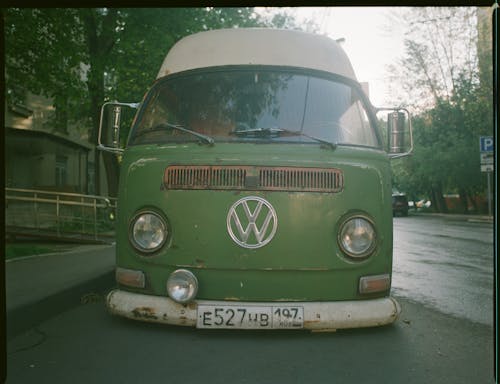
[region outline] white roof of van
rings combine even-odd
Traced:
[[[352,66],[346,54],[337,42],[327,37],[299,31],[278,29],[252,28],[236,29],[213,30],[197,33],[186,37],[177,42],[168,53],[157,76],[159,78],[170,74],[193,69],[230,65],[258,65],[287,66],[320,70],[341,75],[356,80]]]

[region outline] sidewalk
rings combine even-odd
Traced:
[[[9,260],[5,264],[7,335],[8,339],[16,335],[51,316],[80,303],[81,296],[90,293],[99,293],[114,286],[115,245],[81,245],[67,252],[48,254]]]
[[[492,223],[494,222],[494,216],[482,215],[455,214],[446,213],[420,212],[416,212],[410,208],[409,215],[414,216],[419,216],[423,217],[427,216],[442,217],[450,220],[465,221],[473,222]]]

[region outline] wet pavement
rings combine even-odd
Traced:
[[[33,325],[9,340],[7,346],[8,384],[39,382],[62,383],[116,382],[125,383],[175,381],[194,383],[203,381],[241,383],[292,383],[321,382],[361,383],[366,382],[420,384],[448,383],[461,384],[494,382],[494,351],[492,322],[493,300],[493,225],[433,216],[411,216],[394,219],[394,259],[393,294],[404,308],[400,318],[391,326],[339,331],[335,333],[312,333],[300,331],[251,332],[203,330],[138,322],[109,315],[105,309],[103,292],[96,290],[96,284],[81,286],[64,300],[52,300],[52,306],[44,306],[44,300],[34,310],[42,308],[53,315],[37,319]],[[83,259],[72,263],[69,276],[63,275],[73,282],[78,270],[88,277],[95,275],[93,268],[80,268],[84,264],[98,263],[100,272],[112,270],[114,251],[110,248],[102,253],[89,250],[90,254],[72,252],[64,255],[70,260]],[[9,292],[24,298],[15,290],[16,274],[23,263],[29,267],[25,272],[30,274],[43,259],[48,266],[63,256],[48,256],[8,263],[10,275]],[[40,290],[45,285],[31,280],[31,286],[25,292]],[[38,274],[42,282],[50,282],[55,274]],[[73,301],[74,305],[63,309],[59,303]],[[112,272],[109,281],[112,286]]]
[[[494,257],[494,245],[493,224],[475,221],[451,220],[447,217],[431,216],[394,217],[393,296],[402,297],[448,314],[486,325],[493,326]]]

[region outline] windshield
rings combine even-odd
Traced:
[[[296,72],[249,69],[192,73],[188,75],[173,77],[158,84],[147,99],[146,104],[131,137],[131,144],[184,142],[201,140],[220,142],[236,141],[314,142],[321,140],[334,144],[342,144],[378,147],[379,143],[375,133],[369,122],[367,114],[356,90],[347,84],[330,79]]]

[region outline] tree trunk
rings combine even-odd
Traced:
[[[68,106],[67,99],[64,95],[56,96],[54,101],[56,106],[55,110],[55,114],[54,131],[62,134],[67,135],[68,133]]]
[[[429,192],[431,203],[432,210],[436,212],[439,212],[438,200],[436,198],[436,193],[434,188],[431,188],[430,192]]]
[[[459,190],[460,201],[462,206],[462,213],[467,214],[468,212],[468,195],[465,189],[461,188]]]
[[[430,195],[431,195],[431,202],[435,212],[440,213],[448,213],[447,205],[443,196],[442,189],[441,185],[436,185],[432,187]]]
[[[90,67],[89,72],[88,87],[91,103],[92,129],[89,135],[93,144],[97,146],[98,142],[100,115],[100,109],[105,100],[104,81],[105,61],[114,43],[110,30],[114,27],[116,19],[116,10],[111,9],[105,16],[99,15],[96,10],[91,9],[87,9],[84,15],[84,22],[88,46]],[[100,182],[100,176],[101,158],[106,172],[107,187],[109,196],[116,197],[118,188],[118,175],[119,169],[117,160],[115,155],[106,153],[102,154],[96,149],[94,158],[95,166],[95,180],[96,194],[103,194],[103,189]],[[102,26],[100,35],[98,32],[98,22],[99,16],[103,19],[101,22]]]
[[[471,203],[473,211],[473,213],[479,213],[479,208],[477,203],[476,196],[472,193],[468,193],[469,199]]]

